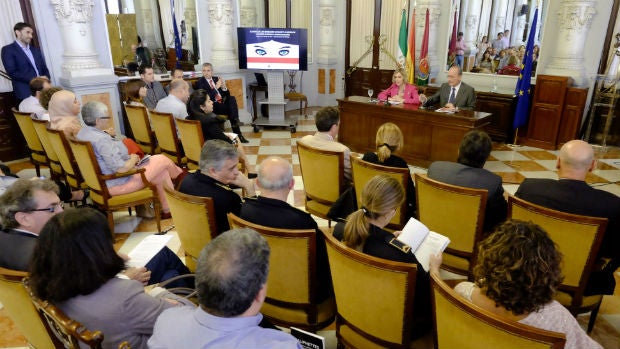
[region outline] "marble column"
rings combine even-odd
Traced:
[[[93,11],[94,4],[92,0],[72,1],[74,0],[50,0],[61,35],[64,48],[62,70],[62,76],[67,78],[91,76],[114,73],[112,69],[103,67],[98,60],[99,56],[95,48],[92,29]]]
[[[256,4],[254,0],[240,0],[240,27],[257,27],[257,13]]]
[[[208,0],[208,10],[209,32],[211,40],[211,54],[210,61],[217,67],[219,71],[226,72],[236,71],[238,67],[237,60],[233,43],[233,31],[236,30],[236,22],[234,18],[234,10],[232,0]]]
[[[525,42],[523,40],[523,35],[525,30],[526,18],[526,14],[520,15],[519,14],[523,5],[527,3],[527,0],[520,0],[515,3],[514,15],[515,14],[511,31],[511,38],[512,38],[511,42],[513,46],[525,45]]]
[[[575,80],[575,84],[579,86],[587,83],[585,76],[584,57],[583,52],[590,27],[596,12],[594,8],[596,4],[596,0],[563,0],[557,15],[559,16],[558,40],[556,40],[553,47],[549,47],[547,52],[551,53],[552,58],[545,68],[545,74],[564,76],[570,76]]]
[[[333,64],[337,62],[336,46],[335,42],[336,36],[335,20],[336,16],[336,0],[321,0],[319,3],[319,25],[320,27],[319,38],[318,64]]]
[[[469,51],[465,53],[470,53],[476,54],[476,45],[479,39],[478,36],[479,23],[481,8],[481,0],[470,0],[467,8],[467,12],[462,12],[465,19],[465,25],[463,28],[465,44]]]
[[[507,0],[496,0],[493,2],[493,6],[491,14],[491,18],[489,38],[489,42],[496,40],[499,32],[503,33],[506,26],[506,14]]]

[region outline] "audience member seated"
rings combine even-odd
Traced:
[[[389,101],[408,104],[419,104],[420,100],[417,89],[414,85],[407,83],[404,79],[405,73],[403,69],[398,69],[393,72],[392,81],[392,85],[378,94],[378,99],[382,101]]]
[[[23,271],[29,271],[28,265],[35,247],[37,240],[42,228],[52,216],[63,211],[63,206],[58,197],[58,187],[52,182],[48,180],[40,180],[18,179],[0,198],[0,225],[5,228],[0,233],[0,267]],[[148,262],[145,267],[137,268],[128,268],[122,273],[129,278],[148,284],[154,284],[178,275],[190,273],[188,269],[170,249],[165,247]],[[192,282],[179,281],[170,283],[170,287],[185,286],[193,287]]]
[[[183,69],[179,68],[175,68],[172,70],[172,74],[171,78],[174,79],[184,79],[184,73]],[[191,82],[188,81],[189,91],[190,96],[194,91]],[[168,93],[169,93],[171,85],[167,85],[164,90]]]
[[[155,109],[156,106],[159,100],[166,97],[166,93],[161,83],[155,80],[154,72],[153,67],[147,64],[142,64],[139,69],[139,73],[142,80],[146,84],[147,93],[143,100],[144,104],[151,110]]]
[[[362,192],[361,208],[349,215],[343,231],[341,221],[335,226],[334,236],[344,242],[347,246],[372,256],[400,262],[417,263],[417,275],[414,304],[414,326],[420,326],[414,333],[422,334],[431,328],[430,283],[429,276],[418,262],[412,252],[405,252],[390,242],[401,232],[392,233],[383,229],[390,221],[405,198],[405,190],[396,179],[383,175],[378,175],[368,181]]]
[[[125,91],[126,99],[125,101],[127,105],[145,106],[144,102],[144,98],[145,98],[147,94],[147,90],[146,85],[143,80],[129,80],[125,86]]]
[[[331,295],[331,279],[328,264],[325,244],[322,233],[319,229],[317,224],[310,214],[294,207],[287,203],[287,198],[295,183],[291,164],[279,157],[271,156],[261,162],[257,170],[257,177],[256,184],[261,194],[253,198],[246,198],[241,207],[240,217],[250,222],[268,227],[286,229],[316,229],[317,248],[316,252],[318,289],[318,302],[322,302]]]
[[[556,210],[574,214],[607,218],[608,224],[599,250],[598,257],[611,259],[603,267],[593,271],[586,287],[585,295],[604,294],[613,294],[616,284],[613,273],[620,265],[620,197],[606,191],[593,188],[585,182],[586,177],[596,166],[592,145],[580,140],[571,140],[563,145],[560,150],[556,165],[559,180],[527,178],[520,184],[515,196],[536,204]]]
[[[368,152],[363,155],[362,160],[385,166],[401,168],[408,168],[406,161],[399,156],[393,155],[402,149],[403,145],[403,134],[399,127],[393,123],[385,123],[379,127],[376,136],[376,152]],[[414,217],[416,208],[416,199],[415,188],[410,175],[406,190],[407,211],[406,213],[408,217]]]
[[[219,77],[213,75],[213,67],[211,63],[203,63],[202,68],[203,77],[199,79],[196,85],[197,89],[205,89],[211,100],[214,104],[214,112],[219,115],[227,115],[230,121],[233,132],[237,134],[242,143],[249,143],[241,133],[238,109],[236,98],[230,94],[230,92],[226,86],[224,80]]]
[[[220,140],[208,140],[204,145],[201,151],[199,164],[200,170],[186,175],[179,188],[180,192],[192,195],[212,198],[215,206],[215,217],[218,234],[230,229],[226,213],[231,212],[239,216],[242,203],[241,197],[232,190],[231,185],[245,189],[247,196],[255,196],[254,183],[238,170],[239,154],[234,145]]]
[[[21,101],[18,108],[19,112],[32,113],[35,118],[41,120],[50,120],[48,115],[46,119],[47,110],[41,106],[40,101],[41,92],[46,89],[51,87],[49,79],[44,76],[42,77],[36,77],[31,80],[29,84],[31,96]]]
[[[263,318],[260,310],[266,298],[270,248],[265,239],[252,229],[236,229],[225,232],[214,239],[202,251],[197,263],[196,282],[200,307],[195,308],[185,307],[177,307],[165,311],[158,317],[152,336],[148,342],[149,348],[171,349],[178,348],[276,349],[303,348],[290,334],[274,329],[263,328],[259,326]]]
[[[485,211],[484,232],[491,232],[495,226],[506,219],[507,211],[507,204],[504,194],[501,177],[483,168],[483,167],[491,152],[492,148],[492,143],[490,137],[483,131],[475,130],[467,133],[464,137],[460,144],[457,162],[437,161],[432,163],[429,168],[427,173],[428,177],[449,184],[478,189],[484,189],[488,190],[487,203]]]
[[[66,90],[60,90],[52,95],[49,102],[49,106],[48,110],[50,119],[50,128],[56,130],[62,130],[68,138],[75,137],[80,130],[82,126],[79,118],[81,103],[73,92]]]
[[[518,57],[510,55],[507,61],[507,64],[503,68],[498,71],[498,74],[503,75],[510,75],[517,76],[520,74],[521,68],[517,65],[519,65]]]
[[[121,141],[114,138],[109,134],[103,131],[109,128],[110,119],[107,106],[100,102],[93,101],[86,104],[82,111],[82,117],[86,126],[76,135],[79,140],[91,142],[100,167],[103,174],[123,173],[135,168],[137,163],[140,159],[137,154],[129,154],[126,145]],[[156,187],[162,207],[161,217],[165,219],[171,217],[163,187],[166,185],[173,188],[172,181],[183,171],[164,155],[152,155],[148,161],[140,166],[146,170],[145,174],[147,181]],[[142,189],[144,185],[140,173],[127,177],[113,179],[106,181],[110,195],[116,195],[130,193]]]
[[[315,116],[315,124],[318,131],[313,135],[307,135],[298,141],[303,143],[311,147],[326,150],[344,152],[344,177],[346,181],[350,183],[352,181],[350,155],[350,149],[346,146],[336,141],[338,134],[340,120],[338,108],[333,107],[326,107],[319,110]]]
[[[484,52],[483,56],[478,66],[481,69],[486,69],[490,71],[491,72],[493,72],[493,60],[491,59],[491,55],[490,51],[485,51],[487,52]]]
[[[45,110],[45,112],[41,118],[49,121],[50,118],[48,108],[49,110],[49,103],[53,94],[59,91],[63,90],[63,88],[58,86],[51,86],[50,88],[44,89],[41,92],[39,100],[41,105]]]
[[[502,223],[494,233],[481,242],[475,266],[473,270],[475,283],[469,282],[459,283],[455,288],[456,292],[477,306],[509,320],[546,330],[566,334],[566,349],[588,348],[603,348],[585,333],[571,313],[553,298],[555,292],[562,279],[561,270],[561,255],[554,243],[543,229],[534,223],[515,220]],[[439,264],[436,259],[431,259],[431,272],[439,274]]]
[[[205,141],[215,139],[219,139],[232,144],[235,142],[224,132],[221,126],[226,120],[226,119],[218,117],[213,111],[213,103],[209,97],[205,90],[200,89],[193,92],[188,100],[187,111],[189,115],[186,119],[200,121],[204,139]]]
[[[39,298],[55,304],[69,317],[78,321],[87,328],[101,331],[104,335],[103,348],[118,348],[120,343],[127,341],[131,348],[147,348],[147,341],[151,334],[156,320],[160,313],[168,308],[185,305],[193,309],[192,303],[185,299],[174,295],[158,287],[146,293],[141,283],[117,276],[125,267],[125,261],[114,250],[112,237],[106,217],[97,210],[90,208],[68,210],[50,218],[48,223],[42,229],[32,256],[30,284],[35,295]]]
[[[182,79],[173,79],[169,85],[170,89],[170,94],[166,97],[159,100],[156,105],[155,110],[159,112],[170,113],[176,118],[184,119],[188,116],[187,103],[189,96],[189,86],[187,82]]]

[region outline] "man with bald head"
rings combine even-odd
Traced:
[[[515,195],[527,201],[549,208],[569,213],[590,216],[608,218],[608,224],[598,256],[612,259],[605,265],[600,272],[594,272],[590,278],[586,291],[586,295],[597,294],[612,294],[615,287],[615,282],[613,274],[620,264],[620,197],[606,191],[592,188],[585,181],[587,174],[597,167],[592,146],[582,140],[573,140],[568,142],[561,148],[556,165],[559,180],[536,178],[525,179],[519,187]]]
[[[240,217],[250,222],[268,227],[286,229],[316,229],[318,294],[318,301],[324,301],[331,293],[331,285],[325,243],[317,224],[310,214],[294,207],[287,203],[287,198],[295,183],[291,164],[282,158],[275,156],[270,156],[259,164],[257,171],[257,179],[256,184],[261,194],[253,198],[246,198],[241,208]]]
[[[173,79],[169,86],[169,95],[166,97],[159,100],[156,105],[155,110],[159,112],[170,113],[176,118],[181,119],[185,119],[188,115],[186,104],[189,98],[189,86],[187,82],[182,79]]]

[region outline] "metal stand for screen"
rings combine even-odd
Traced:
[[[285,116],[285,107],[288,101],[284,97],[284,81],[282,71],[271,71],[267,73],[268,94],[269,98],[258,101],[259,105],[267,104],[269,112],[267,117],[260,116],[254,121],[253,126],[254,132],[259,132],[259,126],[273,126],[290,127],[291,133],[295,133],[297,124],[297,116]]]

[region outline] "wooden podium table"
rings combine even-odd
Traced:
[[[491,113],[462,110],[453,114],[441,113],[430,110],[419,109],[419,105],[404,104],[387,106],[382,103],[370,103],[368,97],[356,96],[351,96],[338,100],[340,113],[339,141],[350,147],[352,151],[363,153],[370,151],[375,151],[375,138],[377,130],[383,123],[390,122],[395,123],[402,130],[404,137],[404,146],[398,155],[404,158],[409,164],[426,167],[432,162],[437,160],[456,161],[460,142],[465,133],[475,129],[481,129],[489,123]]]

